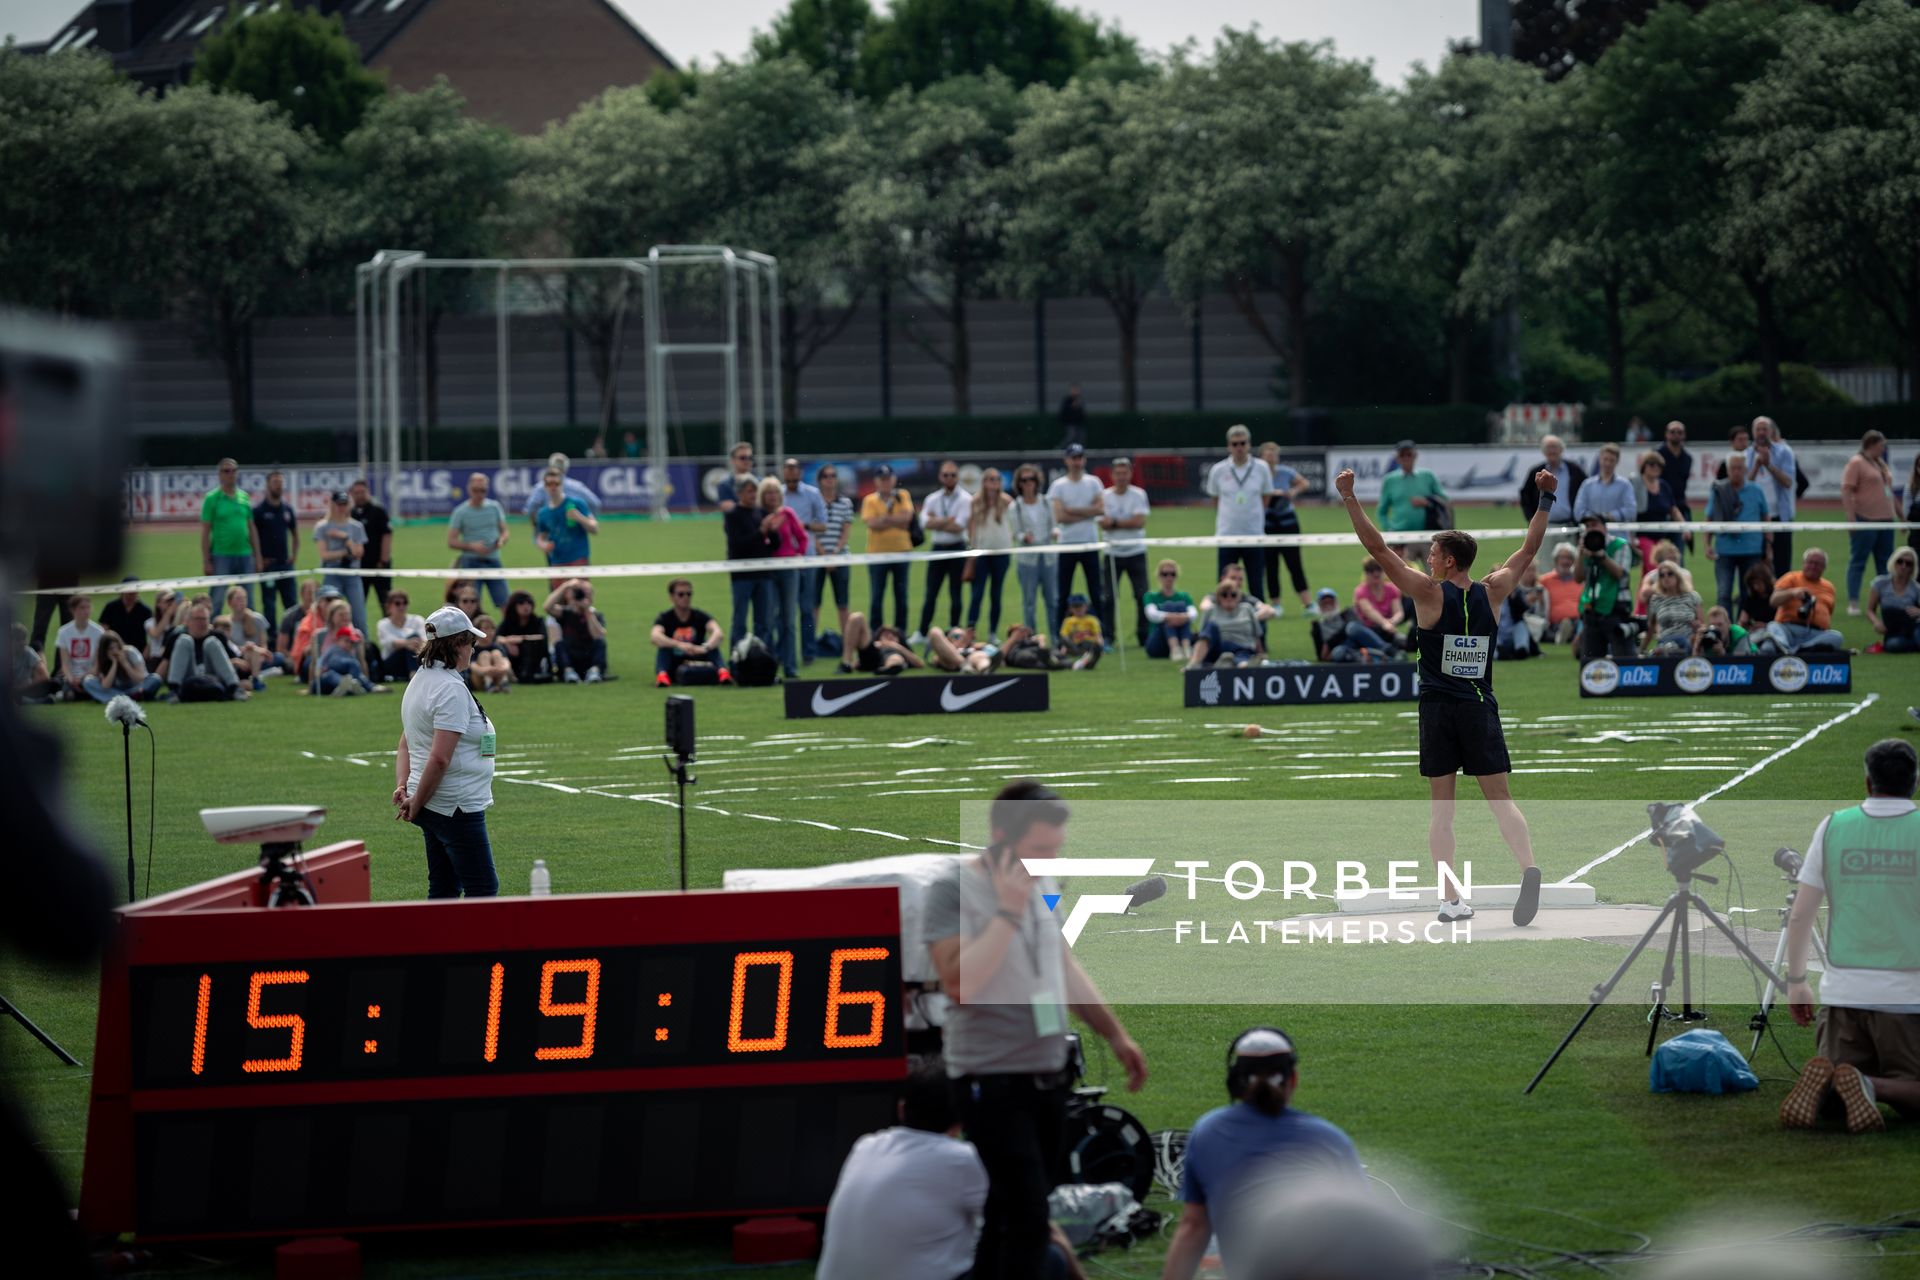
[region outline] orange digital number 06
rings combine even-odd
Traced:
[[[585,1060],[593,1055],[596,1024],[600,961],[593,959],[547,961],[542,967],[539,1004],[541,1014],[548,1017],[576,1016],[582,1018],[581,1039],[577,1045],[543,1047],[536,1050],[535,1057],[540,1060]],[[554,976],[564,973],[583,973],[587,977],[584,998],[577,1002],[554,1002],[553,997]]]
[[[886,959],[890,951],[883,947],[835,949],[831,954],[824,1038],[824,1047],[831,1049],[871,1047],[880,1044],[883,1038],[886,997],[882,991],[842,991],[843,967],[845,963]],[[838,1031],[841,1010],[846,1006],[868,1005],[870,1018],[867,1030],[858,1034],[842,1034]]]

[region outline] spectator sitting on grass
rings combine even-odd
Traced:
[[[543,611],[555,621],[559,634],[558,643],[553,646],[554,661],[566,683],[600,683],[607,660],[607,648],[604,618],[594,605],[592,584],[584,578],[569,578],[556,586],[545,601]]]
[[[1902,547],[1894,552],[1889,563],[1890,572],[1874,579],[1870,584],[1866,613],[1879,638],[1866,652],[1913,652],[1920,649],[1920,573],[1915,572],[1920,556],[1912,547]]]
[[[1695,655],[1711,658],[1741,655],[1751,652],[1751,644],[1748,630],[1732,622],[1725,608],[1717,605],[1705,612],[1705,626],[1695,638]]]
[[[1385,575],[1383,566],[1369,555],[1363,562],[1363,579],[1355,586],[1353,610],[1359,621],[1394,647],[1400,647],[1402,640],[1400,630],[1406,623],[1402,593]],[[1412,646],[1411,634],[1404,639],[1408,648]]]
[[[1009,625],[1001,651],[1002,662],[1006,666],[1023,669],[1046,670],[1060,669],[1064,665],[1048,643],[1045,636],[1022,624]]]
[[[1145,596],[1145,612],[1150,624],[1145,649],[1148,656],[1183,661],[1190,657],[1193,639],[1194,602],[1189,594],[1177,588],[1179,566],[1173,559],[1162,559],[1156,567],[1157,588]]]
[[[70,620],[62,625],[56,633],[55,645],[58,662],[57,676],[60,683],[57,699],[68,701],[85,700],[84,680],[95,672],[96,660],[106,631],[91,619],[92,603],[91,597],[76,593],[67,598]]]
[[[1579,602],[1583,586],[1573,572],[1578,554],[1570,542],[1560,542],[1552,550],[1552,571],[1539,583],[1547,598],[1547,624],[1543,639],[1551,643],[1572,644],[1579,630]]]
[[[1274,615],[1272,610],[1246,597],[1239,580],[1230,575],[1223,577],[1210,597],[1211,605],[1187,666],[1195,668],[1216,664],[1243,666],[1257,660],[1262,647],[1261,622]]]
[[[920,668],[926,665],[905,643],[900,631],[895,627],[883,626],[876,631],[870,627],[866,615],[855,611],[849,613],[843,644],[842,659],[838,669],[841,674],[856,672],[883,675],[896,675],[909,668]]]
[[[1706,625],[1700,597],[1682,582],[1680,566],[1672,563],[1662,563],[1654,570],[1655,590],[1649,600],[1646,653],[1657,656],[1679,656],[1696,652],[1699,635]]]
[[[421,655],[427,644],[424,617],[409,613],[410,597],[404,590],[395,589],[388,592],[386,614],[378,623],[377,636],[380,658],[375,674],[385,682],[406,682],[419,667]]]
[[[1056,638],[1056,654],[1074,670],[1086,669],[1096,664],[1105,647],[1099,618],[1092,614],[1090,601],[1086,595],[1077,592],[1069,595],[1066,600],[1067,614],[1061,621],[1059,634]]]
[[[475,639],[469,670],[470,681],[478,685],[482,692],[508,693],[511,689],[512,675],[511,664],[505,649],[498,641],[496,624],[490,616],[483,614],[472,620],[483,634]]]
[[[959,674],[982,675],[989,674],[1000,664],[1000,650],[996,645],[978,643],[974,629],[968,626],[952,627],[945,634],[937,630],[928,636],[929,662],[935,669]]]
[[[1278,616],[1278,610],[1268,608],[1260,598],[1249,590],[1244,567],[1236,562],[1227,566],[1222,572],[1222,581],[1232,582],[1236,587],[1242,600],[1251,601],[1256,607],[1265,609],[1261,621]],[[1212,610],[1216,607],[1215,595],[1210,593],[1203,597],[1198,606],[1198,618],[1203,628]],[[1264,649],[1264,628],[1262,648]]]
[[[119,634],[126,644],[138,651],[143,650],[146,642],[146,625],[154,614],[141,600],[137,590],[123,590],[116,598],[108,602],[101,610],[99,621],[106,630]],[[138,582],[137,576],[130,575],[123,579],[123,583]]]
[[[314,606],[307,611],[295,631],[289,655],[294,664],[296,676],[304,682],[310,682],[313,653],[316,637],[321,636],[328,630],[335,606],[345,602],[336,587],[324,586],[319,589]]]
[[[115,695],[124,694],[138,700],[146,700],[161,692],[165,687],[160,677],[149,673],[138,649],[127,645],[118,632],[108,631],[100,646],[94,671],[83,679],[84,692],[99,703],[108,703]]]
[[[188,605],[183,630],[172,642],[164,677],[175,696],[191,701],[229,700],[246,701],[251,696],[235,671],[225,643],[211,629],[211,606],[202,600]],[[344,617],[350,619],[351,612],[345,601],[336,601]]]
[[[1353,610],[1340,608],[1337,591],[1330,587],[1322,587],[1315,594],[1316,611],[1310,621],[1311,640],[1319,661],[1341,663],[1384,661],[1391,657],[1394,648],[1387,639],[1364,624]]]
[[[143,655],[150,669],[163,662],[167,655],[166,639],[180,621],[183,598],[179,592],[163,589],[156,594],[153,614],[144,627]],[[302,585],[308,588],[308,599],[314,584],[309,580]]]
[[[717,678],[724,682],[728,677],[724,661],[725,636],[718,621],[692,605],[693,585],[687,578],[674,578],[668,584],[671,607],[657,616],[650,631],[650,641],[656,649],[656,686],[669,686],[682,665],[690,662],[711,664],[717,668]]]
[[[547,679],[545,670],[549,651],[549,638],[546,625],[531,594],[523,590],[516,590],[508,597],[498,631],[498,639],[508,654],[515,680],[522,684]]]
[[[479,616],[482,608],[479,588],[475,582],[468,580],[456,580],[449,583],[443,597],[443,603],[459,607],[472,620]]]
[[[250,661],[242,656],[242,647],[232,641],[232,628],[229,616],[217,614],[211,618],[211,627],[214,634],[226,647],[229,658],[242,682],[249,685],[255,693],[264,689],[264,680],[254,672]]]
[[[362,660],[364,636],[348,623],[328,633],[325,644],[317,661],[314,691],[319,694],[341,697],[370,693],[391,693],[390,689],[382,685],[376,685],[368,676]]]
[[[1496,632],[1495,657],[1506,659],[1523,659],[1540,655],[1540,638],[1546,630],[1547,602],[1546,594],[1539,581],[1536,563],[1530,562],[1524,567],[1520,581],[1500,609]]]
[[[1644,617],[1647,613],[1648,602],[1657,585],[1656,572],[1661,565],[1672,564],[1678,569],[1683,588],[1688,591],[1695,591],[1692,573],[1682,566],[1680,547],[1670,540],[1663,539],[1653,545],[1648,555],[1648,562],[1636,594],[1635,614]]]
[[[297,603],[282,613],[274,629],[274,650],[281,659],[282,668],[290,672],[296,668],[291,653],[294,637],[302,621],[311,611],[317,598],[318,583],[309,577],[300,581],[297,588]]]
[[[1777,578],[1769,560],[1762,559],[1747,568],[1741,583],[1741,594],[1738,600],[1739,620],[1742,625],[1754,631],[1763,630],[1776,612],[1771,600]]]
[[[1831,628],[1831,619],[1837,596],[1834,583],[1823,576],[1829,559],[1821,548],[1810,547],[1803,553],[1802,570],[1782,575],[1776,582],[1771,601],[1776,611],[1773,621],[1766,625],[1767,637],[1779,652],[1792,654],[1811,649],[1842,649],[1845,641],[1840,632]]]
[[[10,689],[14,701],[25,703],[42,703],[48,701],[57,688],[56,682],[51,679],[41,655],[31,647],[29,631],[25,624],[15,622],[11,629],[12,643]]]
[[[244,675],[251,676],[256,683],[270,671],[281,668],[281,664],[274,650],[272,633],[263,614],[250,608],[248,597],[244,589],[238,586],[227,588],[225,596],[227,612],[222,619],[230,649],[236,660],[236,669]]]

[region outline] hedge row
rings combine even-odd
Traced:
[[[1426,445],[1484,443],[1488,437],[1488,410],[1479,406],[1343,406],[1290,412],[1284,408],[1176,413],[1100,414],[1091,420],[1086,439],[1095,450],[1219,446],[1228,426],[1245,422],[1256,437],[1295,447],[1385,445],[1409,437]],[[800,421],[786,424],[787,451],[806,456],[915,454],[975,451],[1026,452],[1051,449],[1061,441],[1062,430],[1051,415],[1027,415]],[[146,436],[135,441],[138,462],[153,466],[199,466],[221,456],[233,456],[245,464],[326,464],[353,460],[356,445],[354,432],[283,431],[262,427],[250,432]],[[1775,413],[1789,439],[1854,439],[1873,428],[1895,437],[1912,436],[1920,424],[1920,404],[1784,406]],[[594,436],[591,427],[516,426],[512,438],[515,457],[534,458],[556,451],[582,456]],[[1683,417],[1696,440],[1720,438],[1731,423],[1751,420],[1752,406],[1693,407],[1668,413],[1652,407],[1640,411],[1657,432],[1670,415]],[[429,461],[486,459],[495,455],[498,438],[493,428],[446,428],[431,435]],[[699,456],[719,455],[725,448],[719,423],[690,424],[674,433],[673,452]],[[1623,437],[1630,411],[1589,410],[1583,435],[1589,441]]]

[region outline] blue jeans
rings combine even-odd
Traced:
[[[252,574],[255,570],[255,562],[251,553],[236,555],[223,555],[215,554],[210,557],[212,565],[212,574],[222,576]],[[242,584],[247,594],[247,604],[250,609],[253,603],[253,592],[251,584]]]
[[[1208,646],[1206,661],[1210,664],[1217,662],[1221,657],[1232,657],[1243,664],[1256,658],[1256,650],[1245,646],[1225,643],[1216,622],[1208,622],[1202,629],[1198,638]]]
[[[788,571],[796,581],[796,605],[799,615],[799,641],[798,662],[803,665],[813,660],[816,655],[816,610],[819,600],[817,571],[808,569],[796,569]]]
[[[480,555],[469,553],[462,553],[457,557],[456,566],[460,568],[474,568],[497,569],[503,567],[499,555]],[[506,581],[498,577],[480,580],[496,609],[504,609],[509,594]]]
[[[831,568],[821,568],[813,571],[812,599],[816,608],[823,606],[827,595],[827,586],[831,584],[837,608],[851,608],[850,566],[842,565]]]
[[[324,574],[323,583],[338,590],[350,606],[353,625],[364,637],[368,634],[365,607],[365,579],[355,575],[330,574]]]
[[[895,612],[893,624],[905,637],[907,630],[910,561],[895,562],[869,565],[871,605],[868,615],[869,622],[876,631],[884,624],[884,601],[889,580],[893,583],[895,594]]]
[[[1741,555],[1721,552],[1714,562],[1716,583],[1717,603],[1728,611],[1731,616],[1737,616],[1737,605],[1744,588],[1744,576],[1747,570],[1761,559],[1760,553]]]
[[[450,816],[422,808],[413,821],[422,831],[425,843],[429,876],[428,897],[434,899],[465,897],[489,897],[498,895],[498,881],[488,836],[484,810],[465,812],[457,809]]]
[[[1175,640],[1191,644],[1193,637],[1191,620],[1176,624],[1163,622],[1152,623],[1144,647],[1148,658],[1168,658],[1171,652],[1170,642]]]
[[[1331,657],[1334,662],[1352,662],[1360,660],[1362,649],[1384,654],[1391,654],[1390,644],[1376,632],[1358,621],[1348,623],[1345,634],[1345,642],[1330,649]]]
[[[1103,584],[1100,574],[1099,553],[1092,551],[1064,552],[1057,556],[1058,566],[1057,601],[1064,611],[1071,595],[1074,570],[1080,567],[1086,584],[1090,615],[1098,617],[1103,613]]]
[[[107,703],[116,695],[125,694],[139,700],[149,699],[161,690],[164,684],[158,675],[150,674],[137,684],[118,682],[112,685],[106,685],[97,676],[91,675],[84,678],[82,684],[85,691],[97,702]]]
[[[751,611],[751,632],[772,650],[774,643],[771,624],[774,607],[774,587],[770,577],[762,576],[744,577],[737,575],[731,580],[732,608],[728,645],[730,653],[749,632],[749,611]]]
[[[981,556],[975,559],[968,609],[968,626],[977,628],[982,610],[983,599],[989,602],[989,634],[998,635],[1004,582],[1011,557],[1004,554]]]
[[[1875,561],[1875,575],[1887,575],[1894,546],[1894,532],[1890,530],[1849,531],[1850,553],[1846,574],[1847,601],[1858,604],[1863,576],[1869,556]]]
[[[1022,621],[1029,629],[1039,633],[1050,634],[1056,628],[1060,615],[1057,591],[1057,572],[1050,555],[1030,554],[1018,557],[1016,572],[1021,594]],[[1036,615],[1035,599],[1037,593],[1045,609],[1044,620]],[[1038,625],[1042,619],[1047,626]]]
[[[262,572],[286,571],[287,576],[261,582],[261,601],[263,615],[270,633],[277,630],[278,610],[283,607],[291,611],[298,599],[296,583],[292,573],[293,565],[291,561],[267,559],[261,565]]]
[[[1784,623],[1775,621],[1766,624],[1765,633],[1781,653],[1792,654],[1808,649],[1840,649],[1844,647],[1844,638],[1839,631],[1830,629],[1817,629],[1798,623]]]
[[[803,571],[796,569],[778,569],[773,572],[768,584],[773,604],[773,621],[774,641],[772,647],[785,675],[789,678],[797,677],[797,661],[795,649],[795,632],[799,620],[800,586],[799,581]]]
[[[564,638],[553,647],[552,654],[556,674],[564,677],[566,670],[572,669],[584,677],[588,669],[597,668],[604,673],[607,667],[608,650],[605,638],[592,640],[590,650],[584,653],[576,653]]]
[[[690,655],[671,648],[656,648],[656,673],[671,676],[686,662],[709,662],[723,668],[726,664],[725,655],[721,654],[717,646],[710,649],[704,649],[698,654]]]

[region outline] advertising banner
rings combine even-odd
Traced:
[[[1414,663],[1300,664],[1273,667],[1196,669],[1185,671],[1185,707],[1234,707],[1416,700],[1418,693],[1417,667]]]
[[[784,685],[785,716],[790,720],[842,716],[951,714],[985,712],[1032,712],[1049,710],[1049,683],[1046,674],[997,675],[940,678],[884,678],[787,681]]]
[[[1850,655],[1832,650],[1800,656],[1742,656],[1714,659],[1702,657],[1652,657],[1627,660],[1593,659],[1582,666],[1578,677],[1582,697],[1691,696],[1707,694],[1760,694],[1845,693],[1851,690]]]

